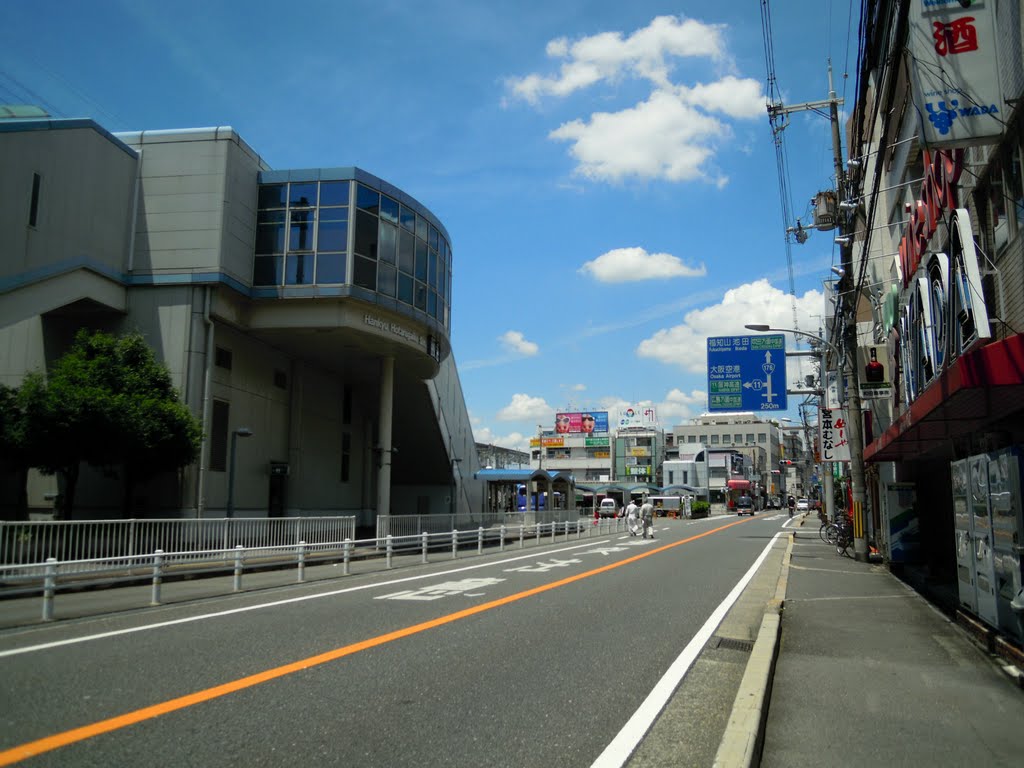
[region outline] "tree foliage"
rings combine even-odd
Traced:
[[[21,445],[28,464],[48,473],[60,473],[65,480],[61,514],[68,517],[73,507],[79,469],[83,462],[93,466],[120,470],[124,488],[123,511],[129,511],[134,487],[159,473],[177,470],[196,461],[202,437],[201,426],[177,395],[165,366],[158,362],[140,334],[135,333],[117,337],[106,333],[80,330],[68,352],[54,363],[47,377],[35,372],[25,378],[15,398],[19,406]]]

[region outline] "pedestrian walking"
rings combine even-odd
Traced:
[[[650,532],[650,538],[654,538],[653,520],[654,514],[654,507],[649,501],[645,501],[640,508],[640,513],[643,529],[642,537],[646,539]]]
[[[638,534],[640,529],[638,525],[638,508],[636,502],[631,499],[627,507],[625,513],[627,521],[627,525],[630,532],[630,535],[635,536]]]

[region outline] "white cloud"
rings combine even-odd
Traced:
[[[553,423],[554,410],[543,398],[535,397],[520,393],[515,393],[512,398],[511,402],[497,413],[497,420],[502,421],[528,421],[545,424],[549,422]]]
[[[482,428],[478,430],[474,430],[474,440],[480,443],[497,446],[503,448],[529,452],[530,437],[536,437],[536,435],[525,435],[521,432],[515,431],[505,434],[498,434],[489,428]]]
[[[638,247],[630,247],[611,250],[595,259],[587,262],[578,270],[582,273],[588,274],[598,281],[606,283],[617,283],[679,277],[698,277],[706,274],[706,266],[691,267],[684,264],[679,258],[666,253],[648,253],[645,249]]]
[[[578,163],[574,174],[591,180],[618,182],[626,178],[663,179],[674,182],[700,180],[722,187],[729,181],[711,166],[719,147],[732,138],[731,126],[719,118],[750,119],[764,116],[766,99],[759,81],[730,75],[713,82],[684,84],[674,78],[675,63],[687,58],[700,58],[721,66],[729,65],[723,26],[675,16],[661,16],[627,37],[619,32],[606,32],[572,41],[562,37],[548,43],[547,55],[562,62],[556,75],[533,73],[506,81],[511,95],[536,106],[545,95],[562,98],[599,83],[617,83],[627,76],[641,81],[651,88],[650,97],[631,108],[615,112],[595,112],[587,119],[568,120],[549,134],[549,139],[572,142],[570,152]]]
[[[520,355],[528,357],[537,355],[539,347],[536,343],[526,340],[521,332],[510,330],[503,334],[499,339],[506,348]]]
[[[706,339],[711,336],[746,335],[754,333],[743,328],[746,323],[763,323],[774,327],[793,328],[793,297],[762,279],[727,291],[719,304],[692,311],[685,315],[683,324],[660,330],[639,344],[637,351],[638,357],[654,359],[670,365],[676,365],[690,372],[703,374],[706,370]],[[800,330],[817,333],[818,317],[823,311],[824,297],[820,291],[813,290],[796,299],[796,311]],[[788,349],[795,349],[792,337],[787,342]],[[799,361],[794,361],[793,369],[800,367]]]
[[[589,179],[617,182],[629,177],[645,179],[662,178],[672,181],[683,181],[709,179],[716,183],[722,182],[706,167],[714,154],[714,144],[732,136],[729,126],[685,103],[677,96],[667,91],[655,91],[648,100],[616,113],[593,113],[588,123],[578,119],[564,124],[549,134],[550,138],[572,142],[571,153],[578,162],[575,173]]]
[[[577,383],[571,387],[572,390],[578,392],[587,390],[587,385],[581,383]]]
[[[508,80],[508,85],[513,94],[535,105],[545,95],[563,97],[602,81],[612,81],[628,74],[650,81],[657,87],[668,86],[674,58],[701,57],[716,60],[724,57],[723,27],[681,17],[659,16],[648,25],[625,38],[621,32],[605,32],[571,42],[564,37],[548,42],[546,53],[551,58],[564,60],[556,77],[533,74]]]
[[[683,101],[710,111],[723,113],[731,117],[747,119],[757,118],[766,115],[766,99],[759,81],[747,78],[741,79],[732,76],[728,76],[716,82],[708,84],[698,84],[692,87],[679,86],[677,92]]]
[[[707,395],[705,391],[696,390],[686,393],[675,387],[667,393],[664,400],[656,405],[659,420],[664,428],[669,429],[675,425],[680,424],[701,414],[707,410]]]

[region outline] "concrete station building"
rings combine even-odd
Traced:
[[[0,232],[5,233],[0,278],[0,381],[16,387],[28,371],[42,370],[66,352],[78,328],[141,332],[170,373],[185,403],[202,422],[205,437],[199,463],[140,489],[132,504],[137,516],[223,516],[227,493],[229,445],[237,439],[235,506],[237,516],[355,515],[359,526],[372,526],[376,515],[481,510],[483,501],[476,447],[450,344],[454,255],[450,232],[426,206],[394,185],[354,166],[274,170],[230,127],[111,134],[91,119],[51,119],[32,111],[0,122]],[[84,472],[76,500],[76,518],[103,518],[120,509],[119,485],[97,472]],[[59,479],[32,473],[28,485],[28,504],[35,513],[51,510]],[[12,503],[9,476],[0,489],[4,506]],[[238,440],[242,427],[253,436]]]

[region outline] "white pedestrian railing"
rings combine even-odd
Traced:
[[[424,532],[430,533],[449,532],[454,529],[465,530],[478,527],[496,528],[503,524],[509,526],[544,524],[555,522],[576,521],[579,517],[576,510],[542,510],[522,512],[496,512],[418,515],[382,515],[377,517],[376,524],[377,539],[383,539],[390,535],[398,537],[418,535]]]
[[[214,549],[225,550],[239,546],[248,547],[296,545],[300,540],[312,544],[355,538],[355,516],[340,517],[141,519],[87,521],[52,521],[0,522],[0,570],[8,565],[43,562],[51,558],[61,561],[95,561],[153,553],[157,550],[175,554],[181,559],[188,559],[189,553]]]
[[[233,572],[232,591],[241,591],[245,569],[296,567],[298,583],[306,580],[306,568],[312,564],[341,563],[341,576],[350,575],[352,560],[357,559],[388,569],[395,567],[397,557],[402,564],[427,563],[432,556],[455,559],[470,550],[480,556],[488,546],[503,551],[507,548],[539,544],[620,532],[625,526],[622,518],[598,521],[581,517],[567,520],[509,526],[504,524],[434,532],[422,531],[417,534],[358,540],[349,537],[331,541],[301,541],[286,544],[236,545],[216,548],[165,551],[159,547],[145,553],[65,560],[51,556],[33,562],[15,563],[6,561],[0,564],[0,596],[43,595],[42,619],[46,621],[54,619],[54,598],[61,588],[116,585],[121,582],[150,581],[150,605],[161,604],[165,578],[172,575]],[[328,528],[312,526],[314,534],[324,532]],[[247,519],[228,519],[231,524]]]

